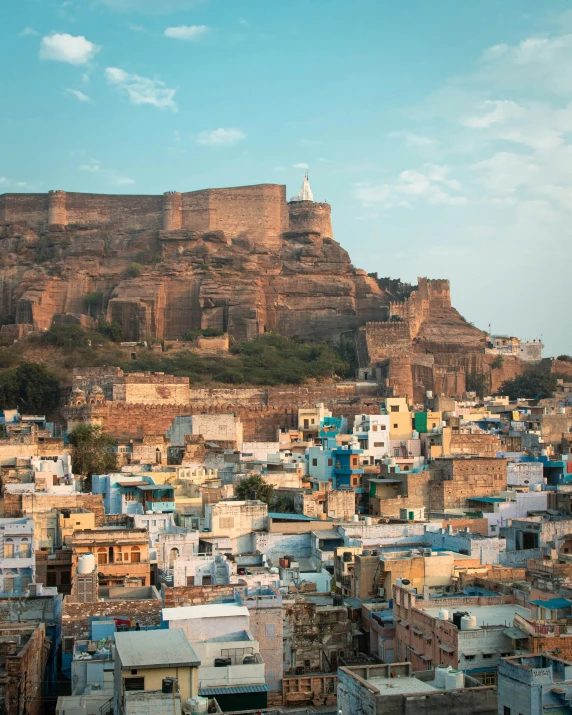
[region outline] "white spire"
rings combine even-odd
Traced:
[[[308,171],[306,171],[301,189],[297,195],[291,198],[291,201],[313,201],[313,193],[310,186],[308,175]]]

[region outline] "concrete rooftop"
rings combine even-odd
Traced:
[[[366,681],[375,687],[379,690],[381,695],[395,695],[418,694],[430,692],[434,692],[437,690],[431,683],[422,681],[414,677],[404,677],[392,678],[372,677]]]
[[[465,611],[477,618],[477,625],[479,628],[485,626],[495,626],[510,627],[513,623],[514,615],[517,614],[527,619],[531,618],[530,610],[514,604],[506,604],[475,606],[469,606],[460,603],[458,607],[446,606],[446,608],[449,612],[449,619],[452,620],[454,611]],[[426,613],[432,617],[439,618],[440,607],[431,607],[425,608],[422,603],[417,605]]]

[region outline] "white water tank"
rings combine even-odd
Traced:
[[[85,554],[79,557],[78,562],[78,566],[77,570],[79,574],[88,574],[93,572],[95,568],[95,558],[93,554],[89,553],[90,554]]]
[[[542,485],[537,483],[532,485],[531,484],[530,491],[534,492],[538,492],[542,491]]]
[[[412,434],[412,440],[418,440],[419,438],[419,433],[417,431],[413,431]]]
[[[477,620],[476,616],[469,615],[461,616],[461,631],[473,630],[477,630]]]
[[[439,612],[438,616],[440,620],[444,621],[448,621],[449,619],[449,611],[446,609],[441,609]]]
[[[208,712],[208,698],[206,697],[196,696],[187,700],[187,706],[190,711],[191,715],[202,715]]]
[[[460,689],[464,687],[464,676],[462,671],[451,669],[445,675],[445,689],[448,690]]]
[[[359,522],[359,515],[357,514],[353,514],[351,518],[351,521],[355,523],[355,522]]]
[[[427,391],[426,392],[426,398],[427,398],[431,399],[433,396],[433,392],[429,390]]]
[[[366,526],[372,526],[373,520],[372,522],[372,518],[368,516],[368,517],[365,518],[365,522]]]
[[[446,687],[446,676],[450,670],[450,666],[438,666],[435,670],[435,675],[434,684],[437,689],[444,690]]]

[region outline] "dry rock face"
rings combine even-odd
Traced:
[[[210,327],[225,331],[240,341],[250,339],[270,328],[303,338],[338,340],[342,334],[356,331],[359,365],[383,367],[390,392],[418,398],[425,389],[461,395],[467,371],[491,371],[484,355],[485,334],[467,323],[451,305],[448,281],[420,279],[418,286],[409,286],[353,268],[347,252],[333,239],[330,205],[308,201],[286,202],[285,186],[263,185],[148,196],[93,195],[56,191],[45,194],[5,194],[0,196],[0,267],[1,271],[0,318],[14,317],[16,324],[3,331],[17,337],[67,321],[88,325],[90,320],[104,319],[121,324],[125,340],[179,339],[186,330]],[[100,305],[86,305],[88,293],[102,293]]]
[[[2,244],[2,290],[0,298],[0,316],[14,316],[17,324],[32,326],[33,330],[49,328],[57,314],[98,315],[122,324],[126,340],[141,340],[151,337],[177,339],[188,329],[212,327],[226,331],[239,340],[250,339],[271,326],[284,334],[312,338],[335,338],[370,319],[380,319],[387,313],[389,298],[374,279],[352,267],[347,252],[333,240],[329,205],[307,201],[286,203],[285,186],[264,185],[155,196],[111,196],[56,192],[45,194],[6,194],[0,197],[0,240]],[[87,306],[85,298],[89,292],[102,292],[102,306]],[[129,267],[135,262],[143,266],[138,276]]]

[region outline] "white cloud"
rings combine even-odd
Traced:
[[[122,12],[137,12],[145,14],[167,14],[173,12],[190,9],[206,1],[204,0],[96,0],[101,4],[111,9]]]
[[[249,22],[244,18],[240,17],[242,18],[239,18],[239,24],[243,26],[248,27],[249,26]]]
[[[0,176],[0,186],[8,188],[12,187],[17,188],[32,188],[31,184],[25,181],[17,180],[4,176]]]
[[[404,139],[405,143],[411,146],[434,146],[437,142],[431,138],[407,131],[396,131],[389,133],[391,137]]]
[[[19,37],[34,36],[36,36],[40,34],[33,28],[29,26],[26,26],[18,35]]]
[[[398,180],[391,184],[387,183],[379,185],[356,185],[355,190],[355,197],[366,206],[379,205],[386,210],[397,207],[409,207],[418,202],[422,202],[432,205],[448,205],[452,206],[466,204],[468,199],[464,196],[451,194],[447,189],[458,191],[462,188],[458,181],[448,178],[450,171],[449,167],[434,165],[428,165],[423,172],[416,170],[405,170],[400,173]]]
[[[180,26],[165,28],[164,34],[166,37],[176,39],[188,41],[196,40],[208,33],[210,28],[204,25],[200,25],[186,26],[182,25]]]
[[[305,169],[305,170],[309,169],[309,165],[306,163],[298,163],[293,165],[293,168],[300,169]]]
[[[40,49],[40,59],[64,62],[76,65],[86,64],[92,60],[101,48],[83,36],[73,36],[66,33],[55,33],[42,38]]]
[[[86,94],[80,91],[75,89],[67,88],[65,91],[66,94],[73,96],[80,102],[88,102],[88,103],[92,101],[90,97]]]
[[[119,186],[126,186],[134,184],[136,182],[133,179],[125,176],[112,175],[110,179],[110,183]]]
[[[177,112],[178,108],[174,98],[177,90],[167,87],[162,80],[148,78],[135,74],[131,74],[119,68],[109,67],[105,69],[105,78],[110,85],[115,87],[129,98],[130,102],[137,105],[148,104],[163,109],[170,109]]]
[[[233,145],[245,139],[246,135],[244,132],[235,128],[220,128],[215,130],[207,130],[200,132],[196,140],[198,144],[202,145],[217,146],[228,146]]]
[[[94,173],[100,171],[101,167],[99,161],[92,159],[86,163],[79,166],[80,170]]]
[[[468,127],[475,128],[486,128],[499,123],[505,123],[509,120],[521,117],[526,114],[526,109],[513,101],[507,100],[486,100],[482,106],[487,113],[465,119],[463,123]]]

